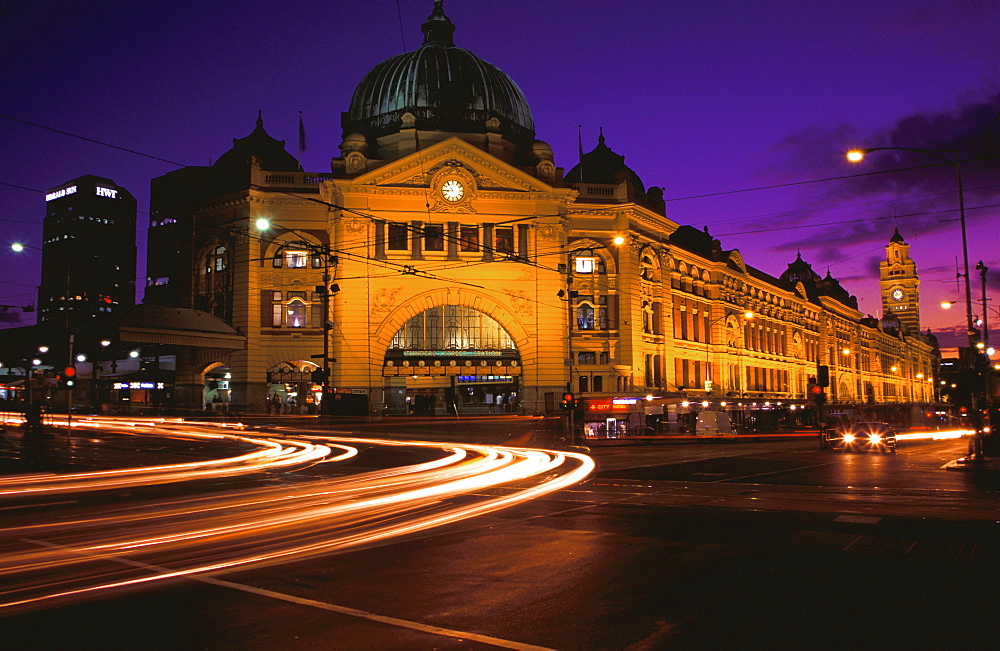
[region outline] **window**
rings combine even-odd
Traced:
[[[513,227],[497,227],[495,230],[495,239],[496,243],[495,250],[499,253],[514,253],[514,231]]]
[[[583,256],[575,258],[575,272],[589,274],[594,272],[596,264],[596,259],[592,257],[581,257]]]
[[[290,327],[298,328],[307,326],[307,316],[308,312],[306,304],[300,299],[294,299],[287,304],[285,311],[286,318],[285,323]]]
[[[589,364],[596,364],[597,357],[595,352],[586,352],[578,352],[578,364],[582,365]]]
[[[463,252],[475,252],[479,251],[479,232],[477,226],[461,226],[460,231],[460,250]]]
[[[308,265],[309,255],[307,251],[299,250],[286,250],[284,256],[284,263],[287,268],[306,268]]]
[[[423,228],[424,238],[424,249],[427,251],[444,251],[444,239],[443,226],[439,224],[428,224]]]
[[[391,222],[388,225],[388,250],[408,250],[409,230],[407,224]]]

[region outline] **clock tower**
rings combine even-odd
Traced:
[[[886,260],[880,262],[880,285],[882,300],[883,316],[891,314],[897,317],[903,328],[912,334],[918,334],[920,330],[918,280],[916,264],[909,255],[909,245],[904,241],[897,228],[886,248]]]

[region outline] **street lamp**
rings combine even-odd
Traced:
[[[922,153],[955,167],[959,206],[959,216],[961,229],[964,272],[964,287],[966,302],[967,331],[970,347],[974,346],[977,333],[973,322],[967,232],[964,202],[964,195],[961,168],[961,160],[957,149],[939,149],[896,147],[856,148],[847,152],[846,156],[848,161],[856,163],[863,161],[866,155],[872,152],[894,150]]]
[[[962,243],[964,288],[966,308],[966,322],[970,353],[976,346],[978,335],[973,319],[967,230],[965,213],[963,184],[961,168],[961,159],[957,149],[940,149],[897,147],[877,147],[871,148],[854,149],[846,153],[847,160],[853,163],[860,163],[870,152],[893,150],[921,153],[953,166],[956,176]],[[984,458],[982,447],[983,428],[978,395],[973,391],[970,411],[973,415],[976,432],[972,445],[971,456],[979,461]]]

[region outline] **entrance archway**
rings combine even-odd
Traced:
[[[230,387],[231,375],[229,367],[218,362],[207,367],[203,373],[202,392],[202,403],[206,410],[219,411],[227,411],[231,398],[231,391]]]
[[[278,414],[306,413],[311,414],[319,412],[319,406],[322,396],[322,382],[315,382],[314,373],[320,368],[316,363],[305,360],[293,360],[278,363],[267,370],[267,397],[269,413]]]
[[[442,305],[425,310],[409,318],[393,336],[384,358],[383,370],[386,386],[386,404],[388,413],[426,415],[437,413],[500,413],[517,411],[520,398],[521,359],[512,336],[496,319],[481,311],[465,305]]]

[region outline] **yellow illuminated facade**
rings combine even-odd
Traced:
[[[154,181],[146,302],[209,313],[242,337],[242,345],[213,346],[211,338],[177,349],[177,400],[194,407],[205,402],[208,381],[232,410],[282,409],[314,410],[324,365],[338,413],[552,413],[565,391],[594,396],[651,394],[693,399],[806,401],[806,386],[821,364],[830,368],[832,402],[931,402],[936,349],[932,338],[867,317],[834,278],[821,278],[800,258],[778,279],[746,265],[740,251],[726,251],[708,233],[668,220],[660,188],[647,188],[603,139],[569,173],[557,167],[551,147],[534,137],[534,126],[520,90],[503,73],[452,44],[452,26],[437,3],[424,28],[424,46],[381,63],[363,79],[344,118],[344,137],[329,173],[306,173],[258,121],[257,128],[211,167],[180,170]],[[411,75],[409,87],[441,83],[426,76],[428,58],[444,62],[454,75],[473,75],[460,108],[413,98],[387,81]]]

